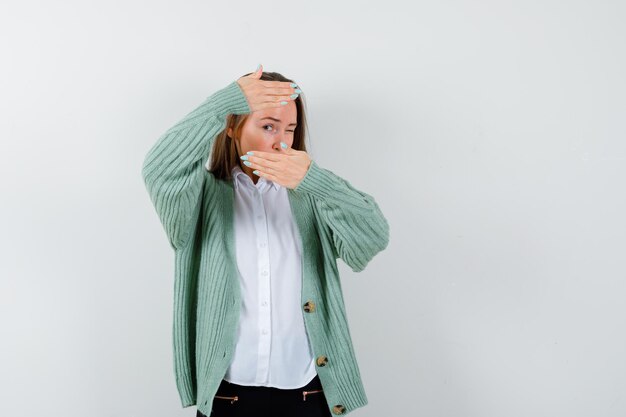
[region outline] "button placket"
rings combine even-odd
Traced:
[[[270,267],[270,260],[268,242],[268,237],[267,220],[265,212],[265,207],[262,195],[262,191],[264,184],[262,184],[260,189],[255,187],[255,196],[258,200],[256,218],[255,223],[258,249],[258,269],[259,273],[258,288],[258,298],[265,309],[261,309],[258,319],[259,333],[258,365],[256,378],[258,383],[262,383],[267,381],[269,375],[270,359],[271,333],[271,289],[270,282],[271,278]]]
[[[233,361],[232,376],[255,385],[267,384],[270,373],[274,374],[273,365],[277,366],[275,375],[289,374],[294,382],[298,378],[282,366],[283,358],[292,360],[295,367],[316,367],[316,357],[310,342],[305,340],[311,323],[305,323],[297,312],[288,312],[293,305],[281,304],[282,300],[296,301],[305,291],[303,305],[308,299],[318,301],[316,292],[307,290],[303,276],[304,259],[299,230],[289,230],[288,218],[294,219],[284,195],[275,193],[271,182],[258,181],[257,188],[247,175],[239,174],[238,204],[235,208],[238,222],[236,246],[244,305],[242,312],[241,331],[238,335],[242,343],[237,346],[242,355],[234,355],[234,359],[243,358],[239,361]],[[265,379],[261,370],[263,365],[261,344],[270,341],[272,358]],[[263,316],[271,309],[270,326],[262,327]],[[282,313],[299,320],[273,322]],[[270,283],[267,299],[263,299],[263,283]],[[269,268],[264,272],[263,261],[269,252]],[[298,245],[284,245],[293,237]],[[313,320],[316,324],[315,317],[306,317],[307,321]],[[294,337],[300,332],[305,338]],[[298,344],[290,344],[290,337]],[[314,398],[319,394],[316,386]],[[335,399],[329,405],[340,402]],[[266,235],[269,241],[262,241]],[[308,394],[305,401],[311,401]],[[262,199],[259,203],[259,193]],[[309,304],[315,310],[315,305]],[[294,220],[294,227],[298,227]]]

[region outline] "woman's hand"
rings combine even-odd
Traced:
[[[301,92],[296,90],[298,86],[292,87],[290,82],[274,81],[260,80],[263,71],[262,64],[257,71],[246,76],[240,77],[237,81],[243,92],[247,100],[252,112],[269,108],[273,108],[282,106],[281,102],[288,103],[289,100],[296,100],[290,97],[290,95]]]
[[[248,161],[251,165],[245,164],[254,169],[254,174],[272,181],[291,189],[295,188],[301,181],[304,177],[310,165],[311,160],[306,152],[293,149],[281,142],[281,149],[280,153],[257,151],[252,151],[240,158]]]

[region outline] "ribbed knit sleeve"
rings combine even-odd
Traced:
[[[313,159],[302,181],[293,190],[297,192],[303,192],[311,194],[316,202],[323,221],[331,231],[336,259],[339,256],[354,272],[361,272],[373,257],[387,247],[389,239],[389,225],[375,200],[372,196],[353,187],[349,182],[330,171],[319,166]]]
[[[214,93],[161,136],[147,153],[142,166],[142,174],[147,190],[166,233],[171,246],[175,250],[184,246],[190,238],[195,218],[198,213],[200,199],[206,176],[205,164],[208,158],[215,136],[225,128],[227,114],[244,114],[252,112],[245,96],[236,80]]]

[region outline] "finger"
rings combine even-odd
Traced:
[[[247,161],[253,164],[257,164],[257,165],[265,167],[278,168],[282,162],[280,158],[277,158],[273,156],[264,157],[264,156],[247,155]],[[287,157],[285,155],[283,158]],[[267,154],[270,155],[272,154]],[[247,165],[250,166],[252,165]]]
[[[279,184],[280,184],[278,177],[276,177],[276,176],[263,171],[257,169],[253,171],[253,174],[258,175],[256,176],[267,178],[265,179],[270,180]]]
[[[253,153],[252,154],[248,153],[249,159],[250,160],[259,160],[263,159],[275,162],[279,162],[281,160],[282,156],[279,154],[261,151],[249,151]],[[260,158],[261,159],[256,159],[256,157]]]
[[[281,153],[289,155],[290,154],[291,154],[293,149],[286,143],[281,141],[280,143],[281,147],[280,146],[281,152]]]
[[[280,107],[286,105],[291,101],[297,100],[297,96],[292,98],[290,95],[262,95],[257,97],[261,98],[250,102],[253,103],[256,110],[255,111],[261,110],[269,108],[273,108]]]
[[[279,104],[283,101],[287,102],[292,101],[297,99],[301,92],[301,90],[296,88],[289,87],[285,88],[281,87],[275,88],[268,88],[264,87],[263,86],[264,90],[260,92],[259,96],[262,102],[260,103]]]
[[[245,161],[244,160],[244,164],[254,169],[259,169],[264,172],[273,174],[282,171],[282,166],[280,162],[273,161],[263,158],[259,157],[249,156],[249,160]]]
[[[261,76],[263,71],[262,66],[262,64],[259,64],[256,69],[256,70],[248,74],[246,77],[251,78],[260,79]]]
[[[280,81],[264,80],[260,80],[260,84],[269,89],[287,89],[291,90],[297,88],[298,88],[298,84],[287,81]]]
[[[266,88],[263,94],[273,97],[280,96],[285,97],[286,95],[288,99],[296,99],[302,92],[301,88],[295,87],[290,87],[286,88],[280,87],[276,87],[274,88]]]
[[[268,101],[267,100],[261,101],[251,101],[251,107],[254,113],[255,112],[263,110],[268,109],[278,108],[288,104],[290,99],[288,98],[277,98],[279,99]]]

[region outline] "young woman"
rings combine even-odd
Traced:
[[[389,244],[389,225],[374,199],[310,158],[305,147],[306,122],[302,92],[295,83],[278,73],[263,73],[260,64],[256,71],[245,75],[219,90],[162,135],[146,155],[141,173],[175,255],[174,319],[173,340],[176,381],[183,407],[197,405],[197,416],[223,417],[246,416],[298,417],[342,415],[368,404],[351,340],[336,261],[339,257],[356,272],[363,270],[369,261]]]

